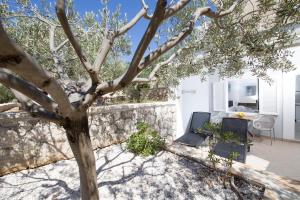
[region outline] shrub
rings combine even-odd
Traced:
[[[142,122],[141,122],[137,124],[137,126],[138,132],[137,132],[130,136],[131,137],[127,140],[126,147],[128,150],[138,155],[147,156],[156,154],[156,153],[162,149],[165,144],[165,142],[161,137],[158,132],[149,126],[149,124]]]
[[[4,86],[2,85],[0,85],[0,103],[6,103],[12,101],[14,98],[14,96],[12,92]]]

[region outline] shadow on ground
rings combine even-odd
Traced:
[[[235,199],[231,191],[224,189],[220,181],[212,179],[210,175],[211,171],[197,163],[167,152],[161,152],[154,156],[143,158],[132,154],[126,151],[122,145],[115,145],[110,147],[99,150],[95,152],[97,161],[97,173],[99,192],[102,199],[227,199]],[[76,163],[73,159],[62,161],[35,169],[27,170],[4,176],[0,178],[0,199],[80,199],[78,170]]]

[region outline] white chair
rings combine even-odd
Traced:
[[[273,136],[275,141],[275,130],[274,132],[275,118],[277,117],[270,115],[261,115],[261,116],[254,120],[253,123],[253,128],[254,128],[260,131],[268,131],[270,132],[271,146],[272,144],[272,133],[273,131]]]

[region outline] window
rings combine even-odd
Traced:
[[[258,79],[240,79],[238,80],[232,80],[228,81],[228,111],[237,112],[257,112],[259,111],[258,90]]]

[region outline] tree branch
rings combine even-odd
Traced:
[[[9,37],[5,31],[0,20],[0,48],[0,64],[0,68],[6,68],[17,74],[26,80],[32,83],[42,90],[43,90],[50,94],[54,100],[59,106],[59,111],[64,117],[68,117],[72,114],[73,109],[66,95],[61,87],[56,80],[49,76],[47,72],[41,68],[31,56],[26,53],[13,41]]]
[[[55,26],[50,26],[49,35],[49,44],[50,50],[52,53],[55,52],[55,40],[54,42],[55,34]]]
[[[115,36],[116,37],[117,37],[125,33],[130,29],[147,13],[148,7],[143,7],[131,21],[126,24],[118,30],[116,31]]]
[[[56,9],[56,13],[60,23],[66,35],[74,49],[80,60],[83,65],[88,73],[91,79],[93,84],[97,84],[99,81],[99,79],[97,73],[92,66],[88,61],[86,56],[83,53],[81,47],[75,38],[73,34],[70,26],[67,19],[65,11],[65,0],[57,0]]]
[[[50,26],[59,26],[50,21],[46,18],[41,15],[34,7],[32,10],[32,11],[35,15],[35,19],[36,18],[45,23],[49,25]]]
[[[132,20],[118,30],[114,32],[110,31],[106,31],[105,36],[102,43],[100,47],[94,63],[93,66],[94,70],[98,72],[103,64],[114,42],[115,38],[124,34],[134,26],[141,18],[147,14],[147,12],[148,8],[146,4],[143,4],[143,7]]]
[[[154,14],[146,31],[136,51],[127,71],[123,75],[116,79],[112,81],[107,82],[100,84],[95,88],[95,92],[91,92],[85,95],[85,96],[81,101],[84,108],[88,107],[98,95],[103,95],[120,89],[130,84],[139,73],[148,66],[155,60],[179,43],[184,39],[191,33],[194,28],[195,24],[199,17],[204,15],[209,17],[216,18],[222,17],[228,15],[234,10],[241,0],[236,1],[229,9],[218,13],[213,12],[210,7],[205,7],[196,9],[193,18],[188,22],[186,27],[176,36],[172,38],[156,50],[151,53],[147,56],[141,61],[143,55],[145,51],[152,39],[158,27],[163,20],[166,15],[165,11],[166,1],[162,0],[157,2],[157,5]],[[184,6],[180,4],[176,4],[180,10]],[[172,14],[176,11],[174,8]],[[184,1],[180,1],[183,3]]]
[[[69,42],[69,39],[67,39],[62,42],[56,47],[55,47],[54,51],[57,52],[58,51],[65,45]],[[77,34],[74,35],[77,36]]]
[[[51,99],[48,96],[38,89],[33,85],[19,78],[0,69],[0,82],[7,87],[16,90],[21,93],[25,95],[42,106],[47,110],[52,112],[56,112],[58,105]]]
[[[174,5],[168,8],[166,11],[164,18],[166,19],[174,15],[188,4],[191,0],[181,0],[179,1]]]
[[[153,38],[159,26],[164,19],[165,9],[167,2],[163,0],[159,0],[161,1],[158,1],[156,7],[153,17],[150,22],[150,23],[141,40],[134,55],[132,60],[128,69],[125,73],[119,80],[121,80],[116,83],[116,86],[123,87],[133,80],[134,76],[139,72],[139,70],[138,66],[146,50]]]
[[[155,60],[169,50],[175,46],[188,36],[192,31],[194,27],[194,22],[192,21],[190,21],[186,27],[176,36],[172,38],[161,46],[156,50],[147,55],[141,62],[138,67],[140,71],[147,67],[148,66]]]
[[[108,82],[100,84],[97,88],[97,91],[103,94],[114,91],[126,86],[127,85],[144,69],[148,66],[155,60],[162,55],[175,46],[181,41],[187,37],[192,31],[194,27],[194,25],[199,16],[204,15],[211,10],[208,6],[203,8],[198,8],[195,13],[193,18],[189,21],[186,27],[176,36],[172,38],[161,46],[156,50],[151,53],[147,56],[141,61],[141,58],[138,58],[140,63],[135,66],[135,62],[137,58],[133,58],[133,59],[126,73],[113,81]],[[153,20],[155,20],[157,24],[158,22],[159,24],[159,20],[155,19],[155,14]],[[143,38],[141,42],[142,43],[147,40]],[[139,46],[137,52],[139,56]],[[149,31],[146,31],[146,36],[148,32]],[[151,22],[150,25],[148,26],[151,26]]]
[[[155,65],[155,66],[149,75],[148,78],[141,78],[137,77],[132,81],[135,82],[147,82],[154,81],[156,79],[155,76],[156,72],[162,67],[170,64],[173,59],[180,54],[183,50],[188,49],[188,47],[184,47],[179,49],[174,53],[166,60]]]
[[[240,3],[244,1],[242,0],[237,0],[226,10],[222,11],[218,13],[219,12],[213,12],[210,8],[209,10],[205,15],[208,17],[216,19],[219,18],[223,17],[227,15],[228,15],[233,12]]]
[[[159,26],[164,19],[165,9],[167,2],[166,0],[158,0],[156,6],[153,16],[137,48],[127,71],[120,77],[113,81],[107,82],[101,84],[89,91],[82,100],[82,109],[86,109],[94,100],[99,93],[102,95],[121,88],[126,86],[132,81],[135,76],[138,72],[138,65],[142,57],[153,38]]]

